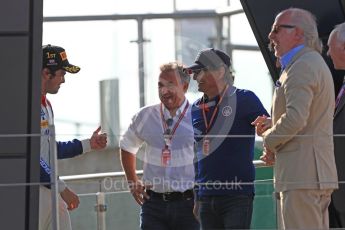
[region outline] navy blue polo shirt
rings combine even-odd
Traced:
[[[195,150],[196,156],[195,160],[196,174],[196,179],[198,196],[237,194],[254,194],[254,186],[251,184],[245,184],[254,182],[255,176],[255,169],[253,164],[255,135],[255,127],[250,123],[260,116],[264,115],[269,116],[267,112],[258,98],[254,93],[248,90],[238,89],[232,86],[227,89],[219,106],[213,123],[205,138],[206,132],[202,109],[204,103],[208,124],[220,98],[219,96],[207,101],[202,98],[196,101],[192,107],[192,117],[195,139]],[[209,154],[203,153],[203,144],[206,137],[209,142]]]

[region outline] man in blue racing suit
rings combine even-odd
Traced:
[[[39,226],[40,230],[52,229],[52,208],[50,180],[51,175],[50,158],[52,156],[50,152],[50,126],[54,124],[53,110],[50,103],[46,97],[46,93],[53,94],[57,94],[61,84],[65,82],[64,75],[68,72],[73,74],[79,72],[80,68],[69,63],[64,49],[60,47],[51,45],[47,45],[42,47],[43,55],[43,63],[41,75],[41,139],[40,162],[40,180],[43,185],[40,185]],[[92,135],[90,139],[80,140],[75,139],[67,142],[57,142],[57,159],[71,158],[86,152],[101,149],[106,147],[107,137],[106,133],[99,133],[102,127],[98,127]],[[68,211],[77,208],[79,204],[79,199],[77,195],[67,187],[63,181],[58,179],[59,205],[59,225],[61,230],[71,230],[71,223]]]

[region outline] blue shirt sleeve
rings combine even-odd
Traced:
[[[248,122],[252,122],[259,116],[265,115],[269,117],[270,116],[262,104],[260,100],[253,92],[249,91],[247,91],[247,96],[245,102],[246,107],[248,111],[247,110],[248,118]]]
[[[61,142],[57,142],[57,158],[60,159],[70,158],[74,157],[83,153],[83,150],[82,146],[81,141],[80,141],[76,139],[71,140],[73,141]]]
[[[80,140],[74,139],[74,140],[66,142],[57,142],[57,158],[59,159],[70,158],[74,157],[83,153],[83,150],[82,145]],[[50,168],[48,164],[44,162],[40,161],[40,182],[44,183],[48,183],[50,184],[45,184],[44,186],[50,189],[51,188],[50,183],[51,182],[50,177]]]
[[[44,184],[44,186],[50,189],[51,188],[50,181],[50,174],[48,174],[48,173],[42,165],[40,163],[40,182],[42,183],[46,183],[48,184]]]

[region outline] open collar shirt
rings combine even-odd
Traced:
[[[140,147],[143,146],[144,154],[138,154],[136,157],[143,161],[143,168],[144,172],[142,180],[146,184],[150,184],[153,186],[152,190],[159,193],[177,191],[181,192],[193,188],[194,180],[194,168],[193,163],[194,153],[193,149],[194,145],[194,140],[192,123],[191,118],[191,105],[189,104],[188,108],[172,138],[170,147],[171,155],[171,162],[169,166],[162,166],[161,160],[162,150],[165,145],[163,133],[164,131],[160,109],[160,103],[142,108],[132,119],[132,122],[120,141],[120,148],[136,155]],[[186,98],[184,102],[176,112],[176,114],[173,118],[163,104],[163,112],[165,120],[172,118],[171,130],[175,125],[188,102]]]
[[[282,57],[280,61],[281,65],[281,69],[282,67],[283,71],[292,59],[299,51],[305,47],[305,45],[301,45],[297,46],[293,48],[285,54]]]

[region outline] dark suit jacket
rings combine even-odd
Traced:
[[[345,181],[345,137],[340,137],[334,136],[334,149],[338,178],[339,181]],[[334,134],[340,134],[345,135],[345,96],[343,96],[340,101],[338,106],[335,112],[333,126]],[[345,212],[345,184],[339,184],[339,189],[334,191],[332,195],[333,202],[336,209],[340,212]]]

